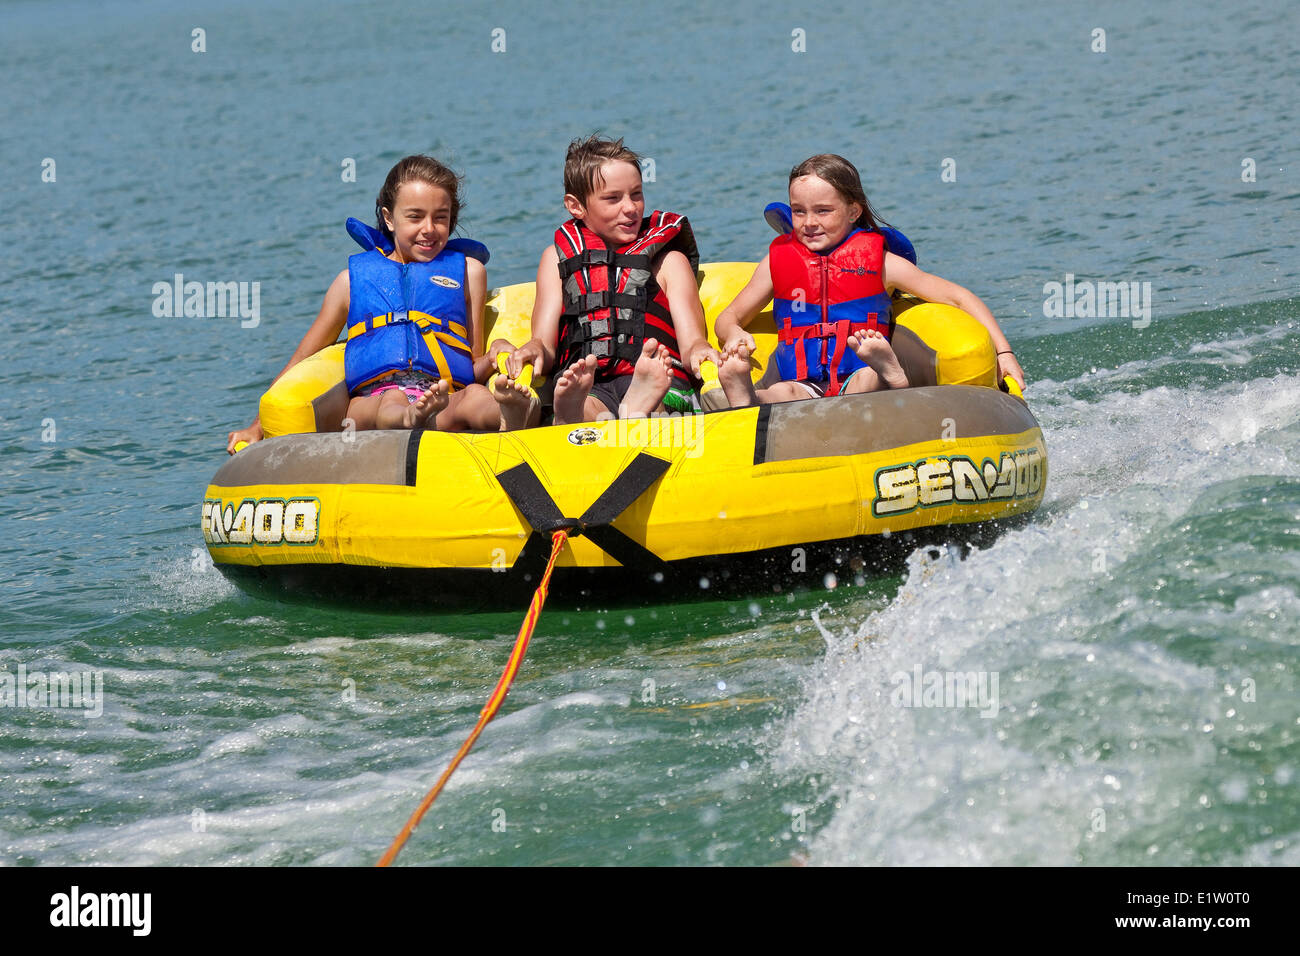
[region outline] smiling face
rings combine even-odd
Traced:
[[[432,260],[443,250],[450,237],[453,208],[451,195],[442,187],[419,180],[412,180],[402,184],[398,189],[392,210],[386,207],[381,211],[385,222],[393,234],[395,249],[390,258],[400,262],[426,262]]]
[[[640,166],[624,161],[612,161],[603,165],[593,189],[584,202],[572,194],[565,194],[565,206],[572,217],[583,220],[588,227],[610,246],[622,246],[635,240],[639,234],[645,207]]]
[[[823,252],[834,248],[848,235],[863,210],[857,202],[848,202],[832,184],[814,175],[805,175],[790,182],[789,192],[794,234],[801,243],[813,252]]]

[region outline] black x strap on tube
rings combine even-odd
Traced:
[[[571,536],[584,535],[627,569],[650,574],[664,568],[664,562],[645,547],[613,527],[612,523],[666,472],[672,462],[641,452],[597,498],[581,517],[576,519],[564,516],[531,467],[524,462],[496,476],[511,500],[534,530],[515,564],[515,569],[524,573],[526,581],[541,573],[550,551],[550,534],[557,530],[568,529]]]

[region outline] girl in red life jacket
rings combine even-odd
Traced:
[[[746,286],[716,320],[715,332],[723,347],[719,378],[732,407],[904,387],[908,380],[888,340],[892,332],[889,296],[896,288],[928,301],[950,304],[970,314],[988,329],[997,353],[999,379],[1009,373],[1023,389],[1024,374],[992,313],[979,298],[961,286],[923,271],[902,257],[887,252],[855,166],[836,154],[823,154],[809,158],[792,169],[788,183],[794,231],[775,240]],[[756,344],[745,328],[773,300],[780,343],[773,357],[784,380],[758,391],[751,382],[749,357]]]
[[[459,213],[458,176],[437,160],[420,155],[406,157],[391,169],[375,204],[380,230],[371,232],[381,244],[354,258],[329,287],[319,314],[276,380],[302,360],[335,343],[348,326],[350,350],[354,339],[365,340],[356,354],[374,360],[373,333],[407,341],[406,329],[418,327],[429,353],[428,369],[405,368],[390,355],[379,354],[379,363],[351,389],[347,414],[357,429],[434,427],[443,430],[497,431],[534,424],[537,416],[529,391],[502,375],[491,390],[476,382],[490,375],[497,351],[511,351],[509,343],[497,341],[488,355],[483,354],[483,315],[487,286],[485,266],[478,258],[465,254],[459,278],[425,275],[420,264],[434,263],[447,248]],[[417,310],[429,293],[422,287],[425,277],[442,287],[447,315],[428,317]],[[234,454],[238,443],[252,443],[264,438],[259,416],[245,429],[228,433],[228,453]],[[404,291],[400,296],[382,285],[383,269],[396,270],[389,262],[399,264]],[[349,378],[367,369],[350,355],[346,360]],[[402,324],[414,308],[415,325]],[[395,301],[410,292],[412,303]],[[437,330],[429,347],[429,327]],[[457,330],[455,337],[441,326]]]

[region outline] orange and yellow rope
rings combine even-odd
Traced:
[[[482,731],[499,709],[522,662],[531,636],[538,620],[547,596],[550,578],[556,562],[568,537],[567,530],[559,530],[552,534],[552,550],[546,567],[518,633],[514,647],[506,666],[492,694],[483,708],[476,725],[447,768],[396,837],[377,865],[385,868],[393,861],[460,763],[469,752]]]

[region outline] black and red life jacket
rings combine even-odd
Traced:
[[[683,368],[676,335],[666,296],[653,277],[653,262],[664,253],[675,248],[687,256],[693,270],[698,269],[699,255],[691,227],[685,216],[657,211],[644,219],[637,239],[613,251],[580,220],[570,219],[554,233],[563,292],[563,304],[555,370],[561,370],[588,354],[598,357],[597,376],[602,380],[632,373],[646,338],[653,338],[667,347],[676,363],[673,373],[675,386],[693,387],[688,370]]]

